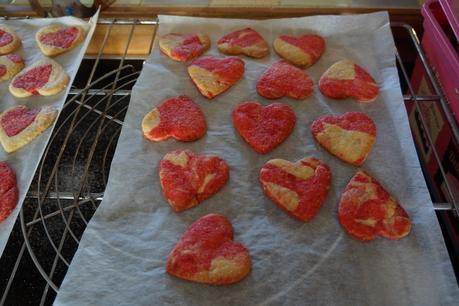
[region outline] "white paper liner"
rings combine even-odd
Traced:
[[[247,27],[257,29],[270,44],[280,34],[318,33],[326,39],[327,50],[320,60],[306,71],[317,84],[320,75],[333,63],[346,57],[364,67],[375,77],[381,88],[381,93],[373,104],[361,104],[350,101],[333,101],[321,95],[316,85],[313,96],[303,101],[296,101],[284,98],[277,101],[291,106],[296,113],[297,122],[293,134],[279,147],[265,156],[257,154],[235,133],[231,119],[231,110],[242,101],[256,100],[266,104],[271,102],[257,95],[255,88],[256,80],[267,67],[279,58],[272,51],[269,57],[259,60],[243,58],[247,67],[243,78],[227,92],[210,101],[200,95],[186,73],[186,65],[169,59],[156,48],[146,62],[133,91],[129,108],[115,154],[104,199],[88,226],[57,297],[55,305],[358,305],[446,305],[458,300],[458,290],[446,250],[413,144],[395,65],[394,46],[387,12],[364,15],[342,16],[321,16],[259,21],[160,16],[159,36],[171,32],[206,32],[211,36],[212,46],[208,54],[220,56],[216,47],[217,38],[231,31]],[[347,111],[362,111],[373,117],[378,129],[377,142],[363,168],[376,178],[406,209],[413,223],[411,235],[399,241],[390,241],[382,237],[368,243],[356,241],[343,232],[337,220],[337,206],[342,190],[358,169],[340,161],[319,147],[311,137],[310,125],[316,117],[326,114],[341,114]],[[164,271],[167,256],[187,227],[198,218],[209,213],[222,213],[230,219],[235,231],[235,239],[246,245],[252,257],[253,268],[249,276],[239,283],[229,286],[217,287],[188,282],[170,276]],[[271,158],[282,158],[294,161],[306,156],[316,156],[329,164],[333,177],[331,190],[321,212],[307,225],[289,217],[264,196],[258,181],[259,169]],[[157,172],[160,159],[169,151],[181,148],[197,152],[217,154],[226,160],[230,167],[230,180],[222,190],[198,206],[179,214],[173,212],[163,197]],[[164,99],[181,94],[189,95],[203,108],[210,129],[205,137],[193,143],[181,143],[173,140],[157,143],[144,140],[140,127],[143,116]]]
[[[62,65],[70,78],[70,82],[66,89],[56,95],[46,97],[40,96],[34,96],[27,98],[16,98],[9,91],[8,86],[10,81],[5,81],[0,83],[0,112],[17,105],[25,105],[29,107],[53,106],[60,112],[64,104],[71,85],[83,58],[85,52],[94,32],[98,17],[98,12],[87,22],[74,17],[49,18],[45,18],[14,20],[4,20],[0,22],[13,28],[22,41],[22,45],[20,49],[14,53],[19,54],[25,61],[26,67],[44,57],[37,45],[35,39],[35,34],[41,27],[56,23],[71,26],[80,26],[84,28],[87,34],[84,41],[70,51],[60,55],[53,57],[53,59]],[[11,153],[6,153],[0,145],[0,161],[4,161],[8,163],[16,173],[17,182],[19,191],[19,198],[17,206],[11,214],[4,222],[0,223],[0,256],[1,256],[20,210],[41,158],[48,142],[57,119],[56,119],[53,125],[27,145],[15,152]]]

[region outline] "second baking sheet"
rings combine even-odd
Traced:
[[[216,42],[223,34],[249,26],[260,32],[270,44],[280,34],[320,33],[326,39],[327,49],[322,58],[306,71],[317,84],[320,75],[335,61],[348,58],[368,69],[381,86],[381,94],[374,103],[365,105],[347,101],[333,101],[322,96],[316,85],[313,96],[303,101],[296,101],[284,98],[277,101],[292,106],[297,117],[297,123],[291,136],[275,150],[265,155],[256,154],[235,132],[231,120],[231,110],[242,101],[256,100],[264,104],[272,103],[256,95],[255,84],[261,73],[278,58],[271,49],[270,57],[259,60],[244,58],[246,71],[244,77],[229,91],[211,101],[201,96],[188,77],[185,64],[174,62],[159,52],[157,47],[144,65],[143,70],[133,90],[132,97],[111,169],[109,181],[104,199],[86,230],[57,298],[56,305],[79,305],[84,304],[119,305],[280,305],[355,305],[398,304],[419,305],[448,304],[459,297],[453,274],[412,141],[395,65],[394,46],[387,13],[354,16],[326,16],[262,21],[213,19],[161,16],[159,33],[204,31],[210,35],[213,44],[207,54],[222,56],[216,49]],[[344,188],[357,169],[338,160],[320,148],[313,140],[309,127],[314,119],[323,114],[340,114],[348,111],[363,111],[374,119],[378,128],[377,142],[363,168],[373,175],[401,202],[413,221],[412,234],[398,242],[381,238],[369,243],[356,242],[342,231],[337,219],[337,203]],[[230,219],[235,229],[235,239],[245,244],[252,255],[254,269],[246,279],[232,286],[215,287],[187,282],[170,276],[164,271],[167,255],[185,230],[193,221],[211,212],[222,213]],[[264,196],[258,181],[259,170],[267,160],[278,157],[293,161],[307,156],[315,156],[326,162],[332,170],[332,188],[321,211],[311,222],[304,224],[286,215]],[[226,160],[230,167],[230,180],[221,191],[198,206],[179,214],[173,212],[163,197],[158,177],[158,162],[167,152],[179,148],[190,149],[197,153],[217,154]],[[144,139],[140,127],[144,115],[164,99],[181,94],[188,94],[202,107],[208,121],[209,129],[206,137],[191,143],[168,141],[155,144]]]

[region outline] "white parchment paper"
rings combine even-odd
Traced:
[[[60,112],[63,106],[71,85],[80,65],[82,59],[93,34],[97,22],[98,12],[87,22],[74,17],[48,18],[27,19],[19,20],[1,20],[0,24],[4,24],[13,28],[22,41],[22,45],[20,49],[14,53],[21,55],[25,62],[26,67],[44,57],[37,45],[35,39],[35,34],[41,27],[56,23],[63,24],[71,26],[78,25],[83,27],[87,33],[85,40],[69,52],[59,55],[53,58],[63,66],[70,78],[69,86],[59,94],[47,97],[39,96],[34,96],[27,98],[16,98],[8,90],[9,81],[0,82],[0,112],[17,105],[25,105],[29,107],[54,106]],[[48,142],[57,119],[45,132],[36,138],[30,143],[19,150],[8,155],[0,145],[0,160],[5,161],[13,168],[16,173],[17,181],[19,192],[19,198],[17,206],[11,214],[4,222],[0,223],[0,257],[4,249],[32,180],[45,148]]]
[[[348,58],[368,69],[381,86],[381,93],[374,103],[365,105],[350,101],[333,101],[322,96],[316,86],[313,96],[303,101],[279,99],[294,109],[298,120],[294,132],[280,147],[265,155],[256,154],[234,131],[230,115],[233,108],[242,101],[256,100],[266,104],[270,102],[257,95],[255,88],[256,80],[267,67],[278,58],[272,51],[269,57],[259,60],[244,58],[246,70],[243,78],[226,93],[210,101],[200,95],[188,77],[185,65],[168,59],[156,48],[145,64],[135,87],[111,169],[109,181],[104,199],[86,230],[56,300],[55,305],[387,305],[452,305],[459,297],[457,286],[412,141],[394,60],[394,44],[386,12],[367,15],[311,17],[260,21],[161,16],[159,33],[204,31],[210,35],[213,44],[208,54],[219,55],[215,42],[225,33],[249,26],[260,32],[270,43],[280,34],[318,33],[326,39],[327,50],[319,62],[306,70],[316,83],[325,69],[338,60]],[[337,206],[342,190],[358,169],[338,160],[319,147],[312,138],[309,126],[316,117],[326,114],[341,114],[347,111],[364,111],[375,120],[378,130],[377,142],[363,168],[378,179],[402,204],[411,217],[413,228],[410,236],[399,241],[390,241],[383,238],[367,243],[356,241],[343,232],[337,220]],[[247,245],[253,260],[253,269],[246,279],[232,286],[216,287],[188,282],[169,276],[165,271],[166,258],[178,239],[193,221],[211,212],[222,213],[230,219],[235,231],[235,239]],[[259,169],[271,158],[283,158],[293,161],[310,155],[323,159],[330,167],[333,175],[331,191],[320,213],[307,225],[289,217],[264,196],[258,181]],[[212,153],[223,157],[230,165],[230,180],[221,191],[198,206],[179,214],[172,211],[162,195],[157,172],[159,161],[169,150],[186,148],[198,153]],[[209,129],[206,136],[194,143],[182,143],[172,140],[159,143],[144,140],[140,127],[143,116],[162,100],[180,94],[189,94],[202,108],[208,121]]]

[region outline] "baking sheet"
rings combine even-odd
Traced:
[[[49,18],[45,18],[14,20],[1,20],[0,24],[11,26],[22,41],[22,47],[15,53],[21,55],[25,62],[26,67],[41,59],[44,55],[40,51],[35,41],[35,33],[42,27],[50,24],[57,23],[73,26],[79,25],[83,27],[87,33],[85,40],[72,50],[66,53],[57,56],[53,58],[63,66],[70,78],[69,86],[59,94],[47,97],[39,96],[34,96],[27,98],[15,98],[8,90],[9,81],[0,82],[0,112],[17,105],[25,105],[30,107],[53,106],[60,112],[64,104],[71,85],[80,65],[86,49],[92,37],[98,18],[98,12],[87,22],[74,17]],[[17,151],[9,154],[5,152],[0,144],[0,160],[5,161],[13,168],[16,173],[17,182],[19,191],[19,197],[17,206],[11,214],[4,222],[0,223],[0,256],[2,254],[33,178],[45,148],[48,142],[57,119],[52,126],[30,143]]]
[[[215,42],[222,34],[249,26],[260,32],[270,43],[280,34],[318,33],[326,39],[327,50],[319,62],[306,70],[316,83],[323,72],[337,60],[348,58],[368,69],[380,85],[381,93],[373,104],[360,104],[350,101],[333,101],[322,96],[316,86],[313,96],[303,101],[296,101],[285,98],[275,101],[288,104],[296,112],[297,122],[293,133],[280,147],[265,155],[256,154],[234,131],[230,115],[233,108],[242,101],[256,100],[266,104],[270,102],[257,95],[255,88],[256,80],[268,65],[279,58],[273,52],[265,59],[256,60],[245,58],[246,70],[244,77],[229,91],[211,101],[201,96],[187,76],[186,65],[167,59],[156,47],[146,62],[133,90],[129,108],[111,167],[110,177],[104,199],[89,224],[55,301],[56,305],[367,305],[448,305],[459,299],[459,293],[411,137],[395,64],[394,47],[387,12],[364,15],[344,16],[323,16],[259,21],[160,16],[159,36],[169,32],[184,32],[205,31],[211,36],[212,46],[208,54],[218,55]],[[319,147],[312,138],[309,127],[314,119],[324,114],[340,114],[347,111],[362,111],[373,117],[378,129],[377,142],[363,168],[378,179],[402,204],[411,217],[413,228],[409,237],[393,242],[383,238],[367,243],[354,240],[344,233],[337,220],[337,203],[344,188],[357,169],[338,160]],[[253,270],[245,280],[231,286],[217,287],[188,282],[169,276],[165,271],[166,258],[178,239],[193,221],[211,212],[222,213],[230,219],[235,231],[235,239],[246,245],[253,259]],[[332,188],[320,213],[306,225],[286,215],[264,196],[258,181],[259,168],[272,157],[296,160],[309,155],[323,159],[332,169]],[[173,212],[163,197],[157,173],[160,160],[168,151],[185,147],[199,153],[212,153],[223,157],[230,165],[230,180],[220,192],[196,207],[179,214]],[[208,119],[208,134],[197,142],[181,143],[173,140],[157,143],[144,140],[140,127],[143,116],[162,100],[180,94],[188,94],[200,105]]]

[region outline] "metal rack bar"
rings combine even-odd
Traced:
[[[428,63],[425,55],[419,42],[419,40],[415,31],[411,26],[401,23],[392,23],[391,27],[400,27],[406,30],[409,34],[418,54],[422,64],[434,89],[437,99],[431,99],[435,96],[418,96],[415,92],[411,84],[409,76],[398,51],[399,50],[395,50],[395,55],[403,76],[406,82],[411,98],[409,101],[413,101],[416,110],[419,115],[421,122],[424,127],[425,133],[429,144],[432,149],[433,154],[442,175],[446,188],[448,201],[452,203],[434,203],[434,208],[437,210],[454,210],[456,214],[459,214],[459,200],[455,198],[455,194],[451,185],[446,175],[446,172],[442,164],[440,156],[435,147],[435,143],[429,130],[427,127],[427,120],[420,108],[420,101],[433,101],[438,102],[441,106],[453,133],[456,143],[459,143],[459,134],[457,124],[448,105],[443,93]]]

